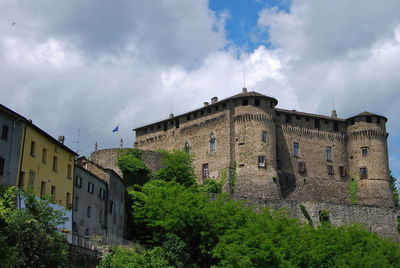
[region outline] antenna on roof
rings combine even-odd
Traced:
[[[242,87],[246,88],[245,81],[245,70],[244,73],[244,78],[243,76],[244,80],[244,86]]]

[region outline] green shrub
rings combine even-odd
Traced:
[[[311,218],[308,212],[303,204],[301,204],[299,205],[302,212],[304,216],[307,220],[309,225],[312,226],[313,226],[313,223]]]

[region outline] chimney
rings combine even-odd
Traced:
[[[123,139],[121,137],[120,142],[120,148],[123,148]]]
[[[244,87],[243,86],[242,93],[247,93],[247,89],[248,88]]]
[[[95,146],[94,150],[97,151],[98,149],[98,144],[99,143],[95,142]]]
[[[211,99],[211,104],[213,104],[217,102],[218,102],[218,96],[217,98],[216,96]]]
[[[173,118],[174,116],[174,114],[170,113],[169,118]]]
[[[204,102],[204,107],[208,106],[209,104],[209,102]]]
[[[60,136],[59,135],[58,140],[61,144],[64,144],[65,138],[64,136]]]
[[[332,114],[331,117],[336,118],[337,118],[337,114],[336,110],[332,110]]]

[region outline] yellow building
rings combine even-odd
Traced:
[[[33,187],[34,192],[36,196],[41,197],[48,196],[52,198],[53,202],[67,208],[72,207],[74,166],[74,157],[78,155],[63,144],[63,137],[58,141],[29,121],[27,121],[24,131],[22,146],[22,156],[20,162],[19,176],[17,184],[20,188],[26,190]]]

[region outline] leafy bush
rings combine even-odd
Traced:
[[[235,161],[234,163],[232,173],[232,175],[229,182],[229,186],[231,194],[235,193],[234,192],[234,188],[236,184],[237,178],[237,171],[236,173],[237,166]]]
[[[352,204],[358,204],[357,195],[357,180],[355,176],[351,174],[349,181],[348,188],[349,194],[350,192],[350,199]]]
[[[312,226],[313,226],[313,223],[311,218],[308,212],[303,204],[301,204],[299,205],[302,212],[304,216],[307,220],[309,225]]]
[[[189,187],[196,184],[196,182],[192,160],[190,153],[183,150],[175,150],[171,152],[166,151],[162,151],[162,162],[163,168],[159,170],[155,173],[155,179],[158,180],[171,181],[175,181],[187,187]]]
[[[319,212],[319,219],[321,223],[328,223],[329,221],[329,212],[327,210],[323,210]]]
[[[130,154],[129,154],[118,157],[117,162],[118,166],[123,173],[128,173],[134,176],[137,175],[149,172],[150,170],[142,160]]]

